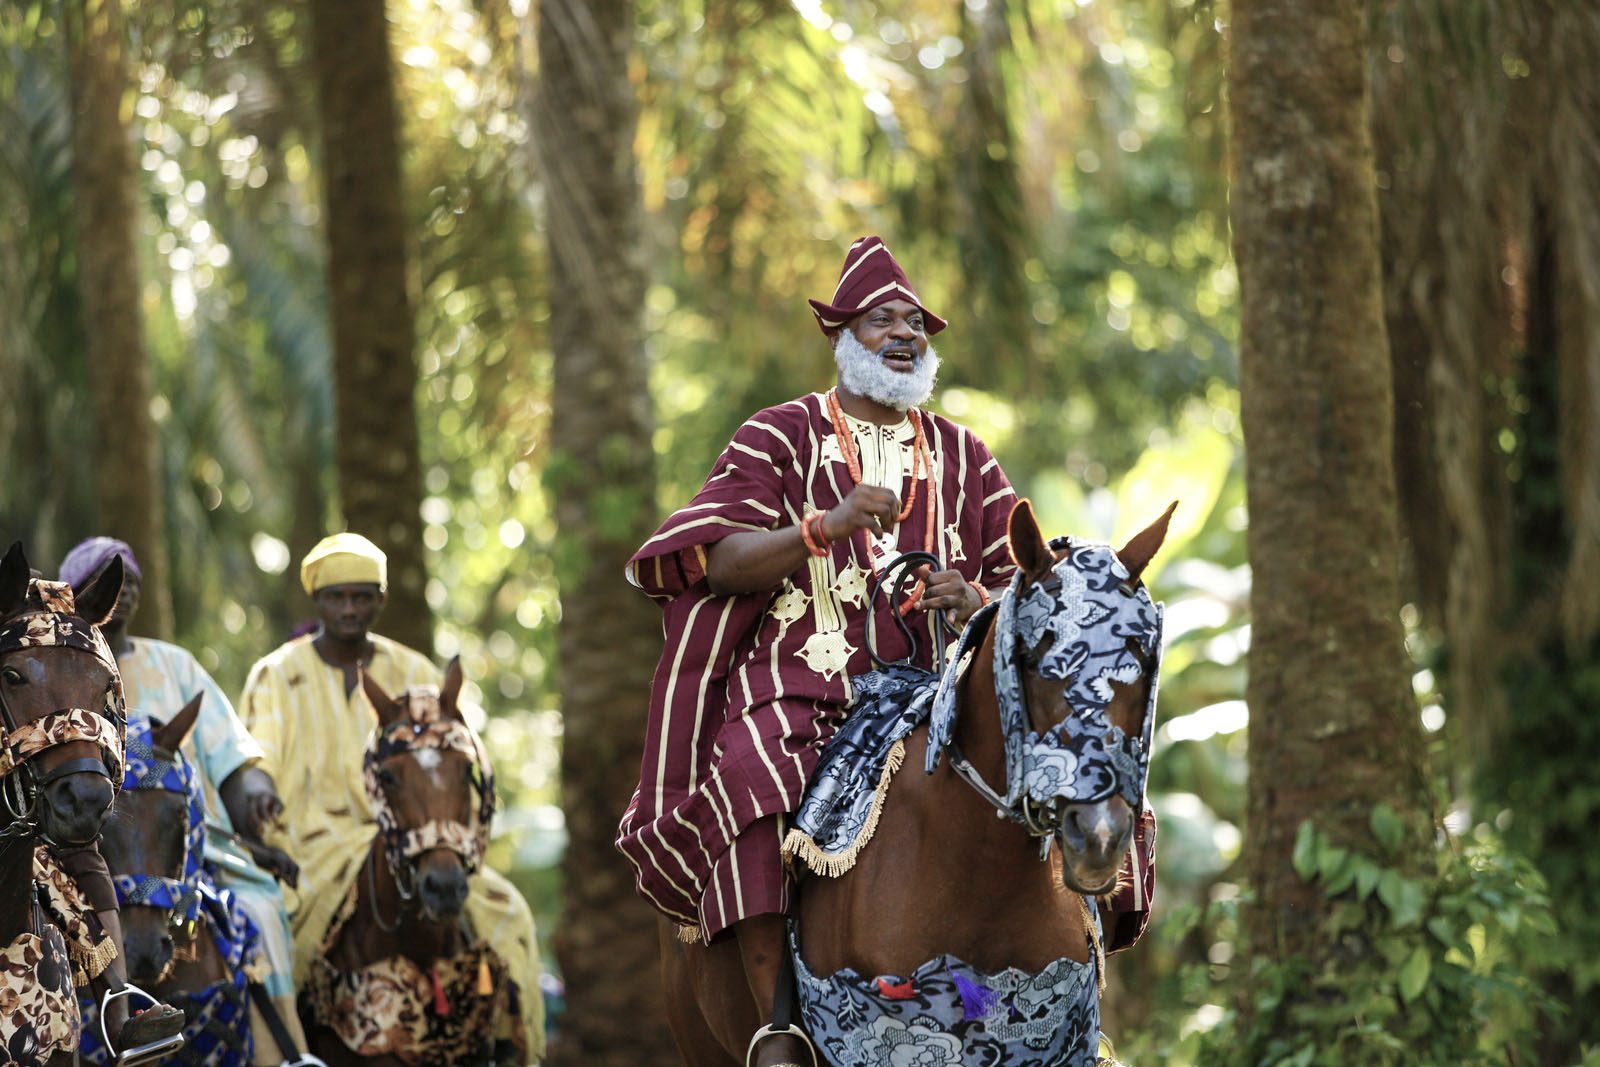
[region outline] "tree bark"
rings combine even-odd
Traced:
[[[422,477],[415,394],[417,382],[416,338],[408,271],[409,256],[402,199],[398,125],[383,0],[312,0],[312,57],[320,100],[334,354],[337,435],[336,460],[342,513],[349,529],[369,537],[388,555],[389,593],[380,629],[386,634],[430,655],[433,650],[433,617],[425,596],[427,576],[421,521]]]
[[[637,780],[652,669],[661,647],[657,611],[621,578],[625,561],[653,529],[654,491],[653,421],[640,315],[644,291],[633,145],[637,108],[628,68],[634,16],[628,0],[547,0],[539,6],[538,43],[541,83],[536,109],[537,139],[547,195],[552,350],[554,355],[553,441],[545,478],[555,504],[562,614],[559,635],[560,691],[564,721],[563,800],[570,837],[565,869],[565,914],[555,944],[569,993],[569,1008],[552,1059],[556,1064],[611,1065],[664,1062],[673,1055],[660,989],[654,914],[633,894],[631,871],[612,846],[615,827]]]
[[[64,5],[72,96],[72,136],[79,285],[84,315],[93,428],[80,444],[98,453],[94,468],[99,532],[125,539],[139,560],[143,579],[141,609],[130,623],[134,633],[170,638],[173,625],[166,552],[157,431],[151,415],[152,374],[143,334],[137,252],[135,245],[134,173],[126,118],[131,116],[131,89],[125,32],[118,0],[82,0]]]
[[[1290,862],[1297,828],[1308,817],[1338,844],[1381,856],[1369,827],[1370,810],[1380,800],[1397,810],[1408,829],[1407,862],[1421,866],[1429,856],[1430,805],[1422,740],[1399,620],[1397,510],[1392,447],[1392,380],[1382,311],[1372,148],[1366,120],[1365,35],[1362,6],[1354,0],[1241,0],[1233,6],[1230,77],[1234,245],[1241,285],[1241,389],[1247,454],[1248,544],[1254,579],[1251,603],[1248,871],[1258,899],[1247,921],[1254,952],[1283,963],[1303,959],[1314,974],[1375,947],[1353,938],[1339,944],[1317,920],[1326,912],[1321,889],[1298,878]]]

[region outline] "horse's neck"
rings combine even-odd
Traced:
[[[995,695],[994,659],[996,643],[996,627],[991,626],[969,668],[959,681],[957,689],[957,712],[952,735],[971,765],[991,787],[1003,795],[1006,787],[1006,773],[1004,743]],[[950,778],[950,784],[975,792],[953,774],[940,776]]]
[[[30,833],[0,840],[0,948],[23,932],[31,932],[33,927],[33,852],[35,844],[34,836]],[[11,828],[11,823],[8,817],[0,830]]]
[[[357,892],[354,911],[329,950],[328,959],[340,970],[350,971],[394,956],[404,956],[421,965],[452,955],[460,949],[462,940],[459,925],[434,923],[423,918],[417,898],[403,899],[385,856],[383,838],[380,834],[374,841],[362,867],[358,872]]]

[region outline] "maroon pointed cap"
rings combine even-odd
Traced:
[[[813,299],[808,301],[824,333],[841,328],[852,319],[872,309],[895,300],[906,300],[918,306],[925,318],[925,332],[931,336],[943,330],[948,323],[925,307],[913,289],[904,271],[889,251],[880,237],[873,235],[858,239],[849,249],[834,293],[829,303]]]

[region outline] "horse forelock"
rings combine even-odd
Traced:
[[[404,706],[407,720],[418,723],[432,723],[442,721],[444,717],[439,687],[429,684],[416,684],[408,687],[402,691],[396,701]]]

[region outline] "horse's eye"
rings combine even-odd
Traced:
[[[8,684],[19,686],[27,684],[27,679],[22,673],[14,668],[8,666],[0,671],[0,675]]]

